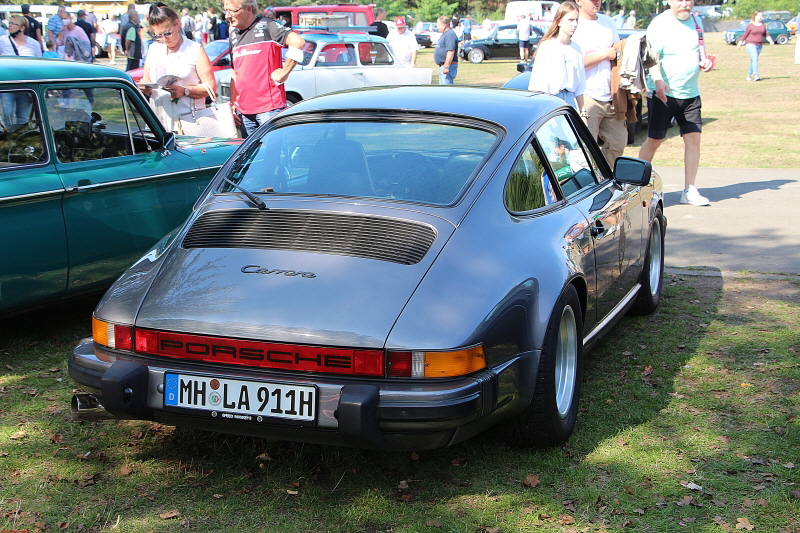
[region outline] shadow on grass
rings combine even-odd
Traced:
[[[754,318],[732,306],[720,310],[725,280],[721,277],[689,278],[666,277],[662,306],[651,316],[625,318],[586,356],[581,410],[575,435],[560,448],[542,450],[509,448],[493,430],[451,448],[411,454],[366,451],[219,434],[126,421],[73,424],[65,438],[74,450],[44,461],[87,472],[75,482],[59,485],[63,500],[50,495],[41,481],[22,492],[18,484],[13,490],[28,508],[35,505],[44,513],[76,523],[75,509],[99,500],[105,502],[110,517],[123,516],[126,531],[153,530],[152,522],[133,528],[129,521],[177,508],[197,530],[338,531],[373,533],[380,531],[443,531],[436,521],[448,531],[472,532],[499,524],[506,530],[562,531],[557,523],[539,517],[569,514],[584,522],[604,523],[608,531],[678,531],[676,515],[703,520],[711,506],[678,508],[671,503],[687,494],[675,476],[715,478],[708,465],[721,464],[735,482],[747,485],[755,467],[740,456],[757,456],[746,441],[733,445],[716,440],[736,436],[725,430],[726,421],[740,414],[722,397],[718,402],[725,415],[710,414],[691,403],[691,398],[721,385],[703,381],[703,368],[692,369],[690,361],[706,352],[705,346],[716,334],[707,324],[720,315],[726,327],[772,320],[768,313]],[[56,314],[39,315],[46,326],[18,331],[16,342],[29,344],[64,335]],[[85,460],[73,458],[76,451],[103,449],[106,457]],[[796,303],[800,298],[792,290],[768,295]],[[22,409],[26,400],[21,394],[18,400],[5,405],[6,412]],[[64,321],[78,328],[85,327],[69,311]],[[7,441],[0,449],[15,454],[14,444]],[[44,416],[36,423],[48,428],[51,419]],[[97,484],[80,489],[87,476]],[[120,474],[120,469],[130,464],[134,473]],[[734,356],[750,348],[733,346]],[[530,487],[523,484],[532,474],[537,476]],[[686,462],[699,473],[686,474]],[[654,496],[670,505],[657,507]],[[719,444],[710,453],[708,441]]]

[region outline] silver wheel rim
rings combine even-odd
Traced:
[[[654,221],[650,239],[650,250],[649,281],[652,298],[658,297],[661,274],[662,254],[662,244],[661,246],[662,233],[660,227],[660,221],[657,217]]]
[[[565,306],[560,319],[558,344],[556,348],[555,367],[555,382],[556,404],[560,419],[564,419],[568,416],[573,400],[577,376],[577,327],[575,315],[571,306]]]

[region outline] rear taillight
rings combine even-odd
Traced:
[[[472,347],[460,350],[442,352],[430,351],[397,351],[389,352],[388,377],[429,378],[462,376],[486,368],[486,362],[482,345]]]
[[[103,321],[92,316],[92,334],[94,342],[101,345],[120,350],[129,351],[133,351],[133,330],[132,326],[122,325]]]

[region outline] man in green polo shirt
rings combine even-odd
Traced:
[[[672,119],[678,123],[685,148],[684,154],[685,184],[680,203],[698,206],[710,205],[709,200],[701,195],[695,186],[695,181],[700,159],[701,121],[701,103],[698,84],[700,68],[705,70],[711,68],[711,61],[700,52],[699,37],[702,32],[701,23],[692,16],[693,0],[668,0],[670,8],[653,19],[646,32],[648,42],[659,58],[659,65],[649,69],[648,94],[653,93],[648,99],[649,116],[648,137],[640,149],[639,158],[652,161],[656,151],[663,142]]]

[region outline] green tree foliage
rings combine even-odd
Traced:
[[[414,17],[416,21],[436,21],[437,18],[442,15],[446,15],[450,16],[457,11],[458,6],[458,2],[449,3],[443,0],[418,0],[414,12]]]
[[[734,16],[744,18],[750,18],[755,10],[773,10],[777,11],[788,10],[795,16],[800,9],[797,0],[738,0],[734,6]]]

